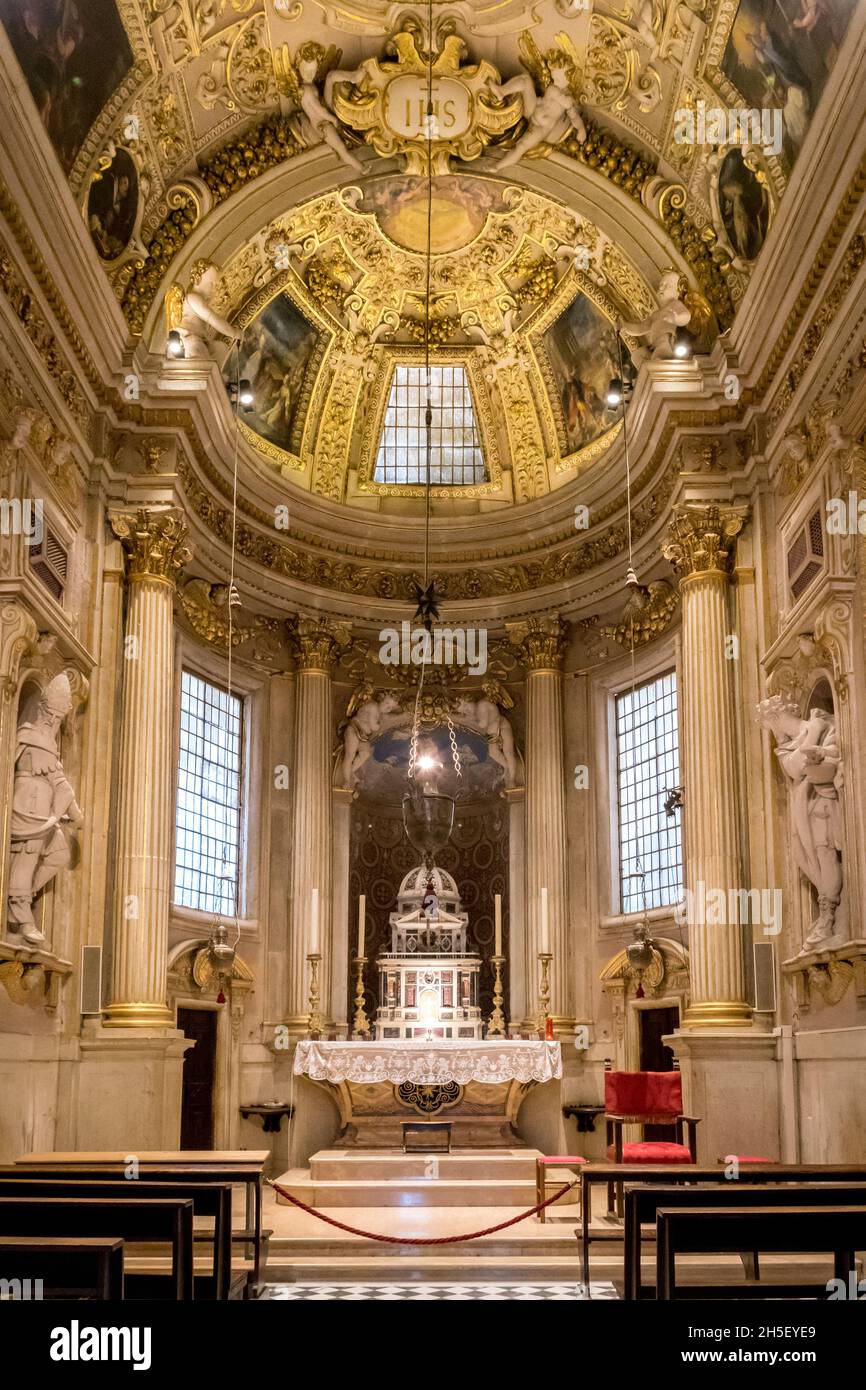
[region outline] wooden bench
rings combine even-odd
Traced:
[[[193,1205],[191,1200],[174,1199],[60,1198],[31,1197],[0,1197],[0,1236],[47,1237],[108,1237],[143,1243],[170,1244],[172,1253],[172,1270],[168,1285],[170,1296],[179,1301],[191,1300],[193,1295]],[[127,1298],[131,1291],[127,1280]]]
[[[16,1159],[15,1168],[26,1169],[40,1168],[46,1176],[79,1176],[97,1180],[101,1178],[125,1179],[133,1157],[138,1167],[139,1179],[151,1182],[173,1182],[203,1184],[220,1183],[243,1184],[246,1196],[246,1213],[243,1229],[232,1231],[232,1242],[243,1244],[247,1253],[251,1250],[252,1267],[244,1293],[257,1296],[261,1289],[260,1272],[267,1259],[267,1244],[271,1231],[264,1232],[262,1226],[262,1190],[264,1167],[270,1156],[270,1151],[242,1150],[221,1151],[171,1150],[165,1151],[144,1151],[132,1154],[115,1151],[63,1151],[26,1154]]]
[[[0,1196],[22,1196],[72,1198],[125,1198],[165,1200],[172,1198],[192,1200],[194,1217],[214,1218],[213,1233],[193,1232],[193,1244],[206,1240],[212,1247],[212,1276],[194,1276],[194,1297],[224,1300],[230,1297],[232,1285],[231,1256],[232,1213],[231,1206],[232,1189],[230,1184],[159,1183],[138,1179],[91,1179],[69,1174],[59,1178],[35,1166],[22,1177],[21,1168],[0,1165]]]
[[[1,1237],[0,1242],[0,1268],[4,1281],[19,1280],[23,1285],[30,1280],[30,1289],[38,1281],[39,1297],[46,1299],[94,1299],[102,1301],[122,1301],[124,1297],[124,1241],[118,1238],[69,1237]]]
[[[599,1240],[619,1240],[622,1234],[621,1228],[608,1229],[600,1233],[590,1234],[592,1184],[615,1181],[642,1184],[724,1183],[728,1184],[792,1182],[866,1182],[866,1164],[840,1164],[806,1165],[773,1163],[741,1165],[736,1180],[726,1178],[722,1165],[638,1165],[608,1163],[586,1164],[580,1171],[581,1182],[580,1234],[581,1256],[581,1277],[585,1286],[589,1284],[590,1243]]]
[[[829,1252],[834,1255],[834,1275],[847,1283],[849,1274],[855,1267],[855,1251],[866,1244],[866,1205],[833,1210],[820,1206],[793,1206],[769,1208],[749,1208],[743,1207],[657,1208],[656,1286],[659,1302],[677,1299],[676,1254],[737,1252],[744,1247],[776,1253]],[[683,1289],[682,1296],[690,1297],[691,1289]],[[723,1291],[718,1288],[713,1291],[717,1295]]]
[[[857,1206],[866,1204],[866,1184],[754,1184],[743,1188],[733,1181],[713,1186],[634,1186],[626,1192],[625,1225],[625,1263],[624,1296],[628,1302],[654,1296],[654,1291],[642,1283],[641,1258],[642,1225],[655,1223],[657,1210],[661,1207],[668,1209],[799,1206]],[[777,1297],[815,1297],[820,1290],[815,1285],[778,1285]],[[701,1286],[689,1286],[689,1297],[701,1296]],[[751,1277],[757,1280],[760,1276],[756,1256]],[[764,1285],[759,1292],[763,1296],[770,1296],[770,1286]],[[737,1297],[744,1296],[741,1289],[734,1292]]]

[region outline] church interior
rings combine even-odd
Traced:
[[[198,1301],[569,1300],[593,1310],[641,1300],[781,1319],[866,1296],[866,500],[866,1],[843,0],[0,0],[0,1298],[113,1303]]]

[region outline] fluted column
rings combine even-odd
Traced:
[[[166,1004],[166,967],[171,884],[173,729],[173,599],[177,574],[191,555],[185,547],[186,529],[182,516],[172,509],[111,512],[109,522],[128,553],[128,600],[124,635],[122,704],[119,761],[119,801],[117,822],[111,999],[105,1013],[108,1027],[165,1027],[174,1023]]]
[[[330,1019],[330,980],[332,959],[331,902],[332,814],[331,797],[333,732],[331,709],[331,673],[350,636],[350,626],[327,618],[299,619],[294,635],[297,676],[295,711],[295,761],[292,860],[292,897],[290,917],[287,1023],[294,1031],[305,1032],[309,1014],[309,982],[307,956],[312,950],[311,929],[312,889],[319,889],[319,933],[317,947],[323,958],[319,979],[321,991],[320,1010],[324,1019]]]
[[[535,1024],[538,1001],[539,966],[537,957],[541,947],[541,888],[547,888],[549,929],[548,949],[552,955],[550,1010],[556,1029],[567,1029],[574,1024],[568,891],[562,698],[562,664],[568,627],[558,616],[507,624],[509,637],[526,670],[526,714],[525,759],[526,768],[525,863],[526,902],[523,970],[526,987],[527,1024]]]
[[[715,923],[715,911],[703,912],[710,891],[716,904],[720,889],[726,905],[738,902],[733,895],[742,885],[735,751],[735,720],[731,664],[726,641],[730,631],[727,596],[735,539],[744,525],[746,508],[690,503],[676,507],[662,551],[680,577],[682,604],[681,771],[685,791],[684,844],[690,951],[691,1001],[684,1023],[685,1028],[739,1027],[749,1023],[751,1013],[746,997],[742,930],[735,910],[720,913],[726,920]]]

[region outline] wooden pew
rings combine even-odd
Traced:
[[[580,1171],[581,1187],[580,1222],[581,1276],[584,1285],[588,1286],[590,1246],[591,1241],[621,1239],[621,1228],[594,1234],[590,1232],[592,1184],[615,1181],[643,1184],[723,1183],[729,1185],[784,1182],[789,1183],[866,1182],[866,1164],[741,1164],[737,1179],[726,1179],[723,1165],[689,1165],[683,1164],[633,1165],[605,1162],[585,1165]]]
[[[31,1197],[0,1197],[0,1236],[49,1237],[108,1237],[144,1243],[170,1244],[172,1251],[172,1273],[168,1283],[173,1299],[181,1301],[191,1300],[193,1295],[193,1205],[190,1199],[42,1198]],[[131,1291],[127,1283],[127,1298]]]
[[[3,1164],[0,1168],[0,1197],[7,1196],[156,1199],[182,1198],[192,1200],[194,1217],[214,1218],[213,1235],[193,1231],[194,1244],[206,1239],[213,1249],[213,1272],[210,1278],[194,1276],[194,1297],[227,1300],[231,1295],[231,1184],[157,1183],[139,1179],[85,1179],[77,1175],[59,1177],[34,1165],[23,1177],[21,1168]]]
[[[62,1151],[25,1154],[16,1159],[15,1168],[28,1169],[39,1168],[48,1176],[77,1176],[94,1180],[102,1178],[126,1178],[132,1158],[137,1162],[140,1179],[150,1182],[235,1183],[244,1185],[246,1194],[246,1213],[244,1229],[232,1232],[232,1240],[253,1246],[253,1266],[245,1293],[259,1294],[261,1268],[267,1257],[267,1234],[262,1230],[262,1190],[264,1167],[270,1156],[269,1150],[241,1150],[221,1151],[169,1150],[131,1153],[118,1151]]]
[[[823,1206],[793,1206],[769,1208],[749,1208],[743,1207],[657,1208],[657,1226],[656,1288],[658,1301],[671,1301],[678,1297],[676,1277],[676,1255],[686,1253],[738,1253],[743,1247],[776,1253],[827,1252],[834,1255],[834,1276],[847,1282],[849,1273],[855,1268],[855,1251],[866,1244],[866,1205],[833,1210]],[[715,1296],[737,1296],[723,1287],[714,1290]],[[691,1291],[683,1288],[682,1297],[688,1297]]]
[[[743,1188],[732,1181],[722,1186],[634,1186],[626,1192],[625,1225],[625,1266],[624,1297],[628,1302],[654,1296],[654,1290],[642,1284],[641,1261],[641,1227],[645,1224],[655,1224],[657,1208],[703,1208],[801,1206],[860,1206],[866,1204],[866,1184],[757,1184]],[[817,1296],[816,1286],[780,1285],[778,1296],[787,1297]],[[698,1286],[689,1286],[689,1297],[700,1296]],[[761,1296],[769,1296],[768,1286],[764,1286]],[[736,1296],[744,1296],[741,1289]]]
[[[4,1280],[32,1281],[40,1281],[40,1297],[46,1299],[94,1299],[102,1301],[122,1301],[124,1297],[124,1241],[118,1238],[68,1237],[1,1237],[0,1242],[0,1269]]]

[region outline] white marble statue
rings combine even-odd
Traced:
[[[842,763],[833,716],[815,707],[803,718],[794,702],[777,695],[761,702],[756,709],[757,722],[773,731],[776,739],[776,755],[789,782],[794,861],[817,892],[818,911],[802,947],[801,954],[826,945],[835,939],[844,940],[846,927],[841,899],[843,883],[842,844],[842,808],[838,797],[842,781]]]
[[[302,113],[302,124],[305,135],[311,146],[325,144],[335,153],[341,162],[357,172],[363,169],[362,163],[348,147],[343,140],[337,118],[329,108],[333,87],[336,81],[361,80],[362,69],[354,73],[329,72],[325,80],[324,101],[316,84],[324,54],[315,43],[301,47],[295,57],[294,94]]]
[[[41,945],[46,939],[34,921],[33,903],[36,896],[70,860],[70,849],[63,826],[80,827],[83,819],[72,788],[65,775],[58,749],[58,739],[63,719],[72,707],[70,683],[66,675],[57,675],[46,687],[41,695],[35,720],[23,722],[18,726],[11,814],[11,835],[8,898],[8,921],[29,945]]]
[[[665,359],[674,357],[674,342],[677,329],[688,324],[691,317],[691,311],[680,297],[679,283],[680,279],[679,272],[670,268],[661,275],[657,292],[659,305],[646,319],[621,325],[621,331],[644,341],[645,345],[632,349],[632,357],[638,369],[647,358]]]
[[[353,695],[347,711],[347,721],[343,729],[342,786],[348,788],[354,786],[360,769],[372,754],[374,738],[383,730],[383,721],[387,715],[399,713],[400,707],[396,698],[388,692],[375,692],[369,683],[364,683]]]
[[[501,85],[489,80],[488,88],[501,101],[518,92],[522,97],[524,114],[528,122],[526,130],[516,144],[496,162],[499,169],[510,167],[518,163],[522,157],[545,142],[556,145],[572,127],[581,143],[585,142],[587,134],[580,110],[570,88],[570,68],[566,62],[549,61],[550,84],[541,96],[537,95],[532,76],[522,72]]]
[[[189,288],[185,292],[177,285],[173,285],[166,298],[166,314],[168,331],[179,331],[183,343],[185,358],[210,358],[211,354],[208,329],[236,343],[241,335],[226,319],[214,310],[212,302],[218,288],[220,272],[218,267],[210,262],[201,261],[194,264]]]
[[[489,682],[483,687],[484,697],[478,700],[462,699],[456,707],[456,715],[487,738],[489,756],[503,767],[505,774],[505,784],[509,789],[517,783],[517,760],[513,733],[510,722],[501,711],[500,704],[511,708],[511,700],[496,682]]]

